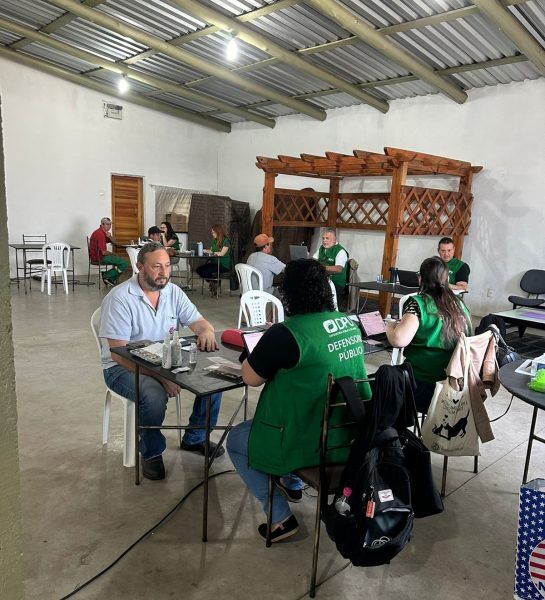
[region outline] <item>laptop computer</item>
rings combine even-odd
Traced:
[[[413,271],[405,270],[398,270],[397,272],[399,284],[406,287],[419,288],[419,282],[418,273]]]
[[[296,245],[289,245],[290,255],[290,260],[305,259],[309,258],[309,254],[308,250],[306,246]]]
[[[361,313],[357,315],[357,322],[362,332],[362,336],[365,341],[373,340],[377,342],[382,342],[386,340],[386,328],[382,317],[379,311],[372,311],[374,312]]]

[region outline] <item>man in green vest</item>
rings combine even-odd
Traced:
[[[312,258],[317,259],[325,268],[335,287],[338,305],[341,310],[346,307],[347,293],[347,285],[348,253],[337,241],[335,230],[331,228],[326,228],[322,234],[322,244]]]
[[[248,385],[256,387],[264,384],[253,420],[242,423],[232,429],[227,440],[227,450],[235,468],[251,492],[260,502],[266,512],[268,504],[268,473],[275,476],[271,537],[273,543],[293,535],[298,529],[298,523],[287,502],[299,502],[302,498],[302,482],[291,473],[300,468],[318,465],[321,424],[327,395],[327,381],[329,372],[336,378],[344,376],[366,378],[362,339],[358,326],[344,314],[333,310],[332,292],[325,270],[315,259],[301,259],[288,263],[280,289],[287,316],[286,320],[272,326],[266,331],[242,366],[243,380]],[[348,444],[354,433],[350,429],[338,427],[330,431],[331,446],[337,448],[328,455],[329,461],[341,463],[347,459]],[[371,397],[370,386],[365,383],[358,386],[360,395],[364,400]],[[259,534],[266,539],[266,523],[258,527]]]
[[[455,247],[453,239],[449,237],[444,237],[439,241],[438,248],[438,253],[440,257],[447,265],[449,269],[449,280],[450,288],[454,290],[467,290],[470,272],[470,268],[468,264],[454,257]]]

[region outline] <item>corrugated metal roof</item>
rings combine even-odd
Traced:
[[[0,0],[0,15],[6,18],[11,19],[19,23],[35,28],[43,27],[63,14],[63,10],[43,0]]]
[[[50,36],[107,60],[122,61],[131,58],[130,68],[179,85],[189,84],[191,88],[238,107],[249,105],[254,113],[273,118],[297,111],[267,98],[267,88],[298,98],[325,110],[360,103],[359,99],[316,76],[284,63],[251,44],[238,40],[239,52],[237,59],[231,62],[226,59],[225,52],[230,36],[166,0],[105,0],[94,9],[163,40],[170,41],[211,64],[237,73],[246,80],[263,87],[263,94],[248,91],[170,57],[152,50],[133,40],[73,15],[51,31]],[[528,60],[519,60],[520,49],[468,0],[335,0],[351,10],[362,20],[381,32],[390,41],[463,90],[542,77],[539,69]],[[317,67],[352,85],[363,85],[367,93],[386,101],[435,93],[437,88],[419,79],[374,48],[305,3],[281,2],[274,11],[274,0],[200,0],[202,4],[232,18],[243,14],[246,27],[267,37]],[[16,42],[17,50],[77,73],[89,72],[89,77],[115,85],[119,76],[40,43],[26,43],[8,29],[0,29],[0,44],[8,46]],[[64,11],[45,0],[0,0],[0,17],[39,30],[64,15]],[[545,0],[529,0],[506,8],[537,42],[545,48]],[[231,122],[239,122],[243,117],[212,110],[208,107],[131,80],[131,91],[149,95],[161,102]],[[408,22],[437,15],[433,23],[402,25]],[[265,7],[267,13],[252,19],[251,12]]]

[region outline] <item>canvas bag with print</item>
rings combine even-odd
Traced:
[[[472,411],[468,381],[471,358],[470,354],[469,341],[463,333],[462,338],[464,350],[464,366],[463,387],[462,391],[456,391],[450,386],[448,378],[437,383],[427,416],[422,429],[422,438],[424,443],[430,451],[448,456],[474,456],[479,454],[479,442]]]

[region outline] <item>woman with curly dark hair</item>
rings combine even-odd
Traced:
[[[260,502],[266,512],[268,503],[268,474],[275,474],[275,484],[271,538],[275,543],[292,535],[298,530],[298,523],[287,502],[299,502],[302,498],[302,482],[290,473],[298,468],[316,466],[319,460],[318,453],[322,417],[327,395],[326,389],[328,374],[332,373],[334,377],[348,376],[359,378],[366,376],[363,357],[363,345],[359,328],[347,316],[334,310],[331,288],[325,268],[313,259],[302,259],[288,263],[280,290],[287,316],[286,321],[269,327],[242,365],[243,378],[246,384],[255,387],[265,384],[260,396],[253,421],[246,421],[233,428],[227,438],[227,449],[234,466],[249,489]],[[339,446],[350,439],[350,432],[338,427],[331,435],[339,437],[331,442]],[[347,456],[346,448],[334,452],[329,458],[334,462],[343,462]],[[363,399],[371,398],[369,384],[362,384],[359,391]],[[266,537],[266,523],[257,527],[260,535]]]
[[[402,319],[397,323],[387,323],[387,337],[392,346],[405,349],[404,354],[407,361],[411,363],[417,385],[415,396],[417,408],[420,412],[427,412],[432,398],[436,382],[446,378],[445,370],[450,360],[453,351],[462,333],[471,335],[471,324],[470,315],[462,300],[453,293],[449,286],[449,267],[440,257],[432,257],[423,261],[420,267],[420,288],[417,294],[408,299],[404,306]]]

